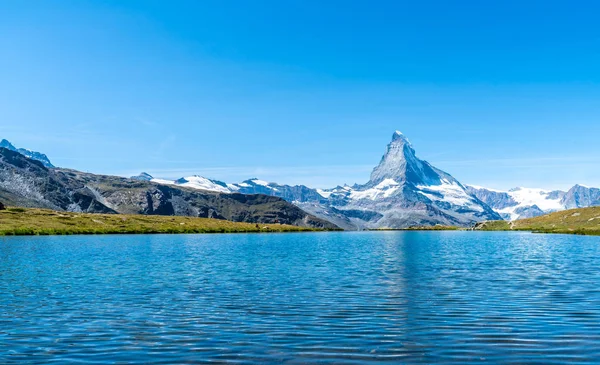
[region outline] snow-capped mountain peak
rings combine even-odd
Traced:
[[[449,174],[418,158],[411,143],[401,132],[395,131],[379,164],[373,169],[370,181],[363,185],[354,185],[346,195],[341,191],[325,191],[330,194],[329,199],[336,198],[333,203],[338,211],[362,211],[361,219],[368,219],[367,226],[384,227],[401,227],[410,225],[447,224],[466,225],[476,221],[490,219],[500,219],[499,215],[478,199],[467,192],[464,186]]]
[[[412,146],[409,140],[401,131],[397,130],[393,133],[392,141],[399,139],[402,140],[406,143]]]
[[[277,196],[294,203],[306,211],[348,229],[377,228],[385,227],[400,228],[415,225],[426,225],[441,224],[466,226],[482,220],[500,219],[499,215],[478,199],[467,192],[464,186],[449,174],[434,167],[427,162],[418,158],[411,143],[401,132],[395,131],[379,164],[374,169],[368,182],[362,185],[356,184],[352,186],[345,185],[330,189],[314,189],[300,185],[282,185],[254,178],[239,183],[229,184],[196,176],[183,178],[173,182],[154,179],[155,182],[175,184],[224,193],[263,194]]]
[[[430,184],[439,184],[440,180],[437,173],[432,166],[416,157],[414,148],[407,138],[401,132],[397,131],[392,135],[392,140],[387,146],[386,151],[377,167],[372,171],[369,183],[374,186],[386,179],[392,179],[399,183],[408,182],[415,185]]]

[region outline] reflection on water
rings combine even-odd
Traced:
[[[430,232],[345,233],[220,235],[32,237],[0,239],[0,364],[87,362],[92,364],[127,363],[324,363],[339,364],[500,362],[505,363],[600,363],[600,238],[559,235],[536,235],[521,233]]]

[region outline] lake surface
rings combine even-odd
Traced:
[[[198,235],[30,237],[0,238],[0,364],[63,363],[109,364],[116,363],[274,363],[297,364],[463,363],[468,362],[513,363],[600,363],[600,237],[531,234],[511,232],[340,232],[336,233]]]

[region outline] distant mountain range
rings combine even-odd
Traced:
[[[337,226],[346,229],[403,228],[410,226],[443,225],[470,226],[479,221],[504,219],[511,220],[537,216],[554,211],[600,205],[600,189],[576,185],[568,191],[549,191],[540,189],[520,188],[504,191],[462,184],[449,174],[418,158],[409,140],[400,132],[396,130],[379,164],[373,169],[369,181],[364,184],[339,186],[331,189],[316,189],[302,185],[285,185],[252,178],[239,183],[228,183],[196,175],[173,180],[160,179],[144,173],[129,179],[84,173],[72,170],[54,168],[47,156],[41,153],[15,147],[5,139],[0,142],[1,157],[0,170],[0,199],[12,204],[78,211],[205,216],[241,221],[274,222],[332,227]],[[256,200],[272,207],[260,212],[249,213],[247,205],[254,205]],[[258,196],[278,198],[272,201],[241,196]],[[38,161],[43,170],[31,167],[31,160]],[[27,157],[18,160],[17,155]]]
[[[449,224],[465,226],[475,221],[498,219],[512,220],[533,217],[560,210],[600,205],[600,189],[576,185],[568,191],[554,191],[521,187],[504,191],[470,185],[463,185],[450,175],[417,158],[414,149],[406,137],[398,131],[394,135],[379,165],[374,169],[370,181],[363,185],[341,186],[331,189],[315,189],[302,185],[291,186],[268,182],[256,178],[232,184],[199,176],[186,177],[173,181],[155,178],[145,173],[133,178],[149,180],[162,184],[181,185],[198,189],[222,192],[252,194],[266,194],[280,197],[295,204],[305,210],[347,229],[376,228],[388,227],[396,228],[414,225]]]
[[[0,147],[0,201],[8,205],[51,209],[61,211],[98,213],[190,216],[221,219],[239,222],[260,223],[278,223],[302,226],[333,229],[337,228],[334,224],[311,215],[294,205],[277,197],[262,195],[224,194],[176,186],[169,186],[121,177],[90,174],[74,170],[46,167],[42,162],[28,158],[24,154]]]
[[[474,186],[466,186],[469,192],[484,202],[501,215],[504,220],[513,220],[525,218],[530,218],[556,211],[568,209],[600,206],[600,189],[588,187],[581,185],[575,185],[566,192],[558,190],[553,191],[520,187],[506,191],[502,191]]]
[[[327,190],[315,189],[301,185],[293,186],[267,182],[256,178],[233,184],[197,176],[183,178],[173,181],[152,178],[147,173],[133,178],[146,179],[162,184],[169,184],[222,192],[237,192],[247,194],[266,194],[280,197],[295,204],[313,215],[328,220],[345,229],[400,228],[418,225],[433,225],[437,224],[467,226],[479,221],[502,219],[499,215],[487,205],[468,192],[467,188],[449,174],[434,167],[427,162],[418,158],[410,142],[401,132],[395,131],[379,164],[375,167],[368,182],[362,185],[342,186]]]

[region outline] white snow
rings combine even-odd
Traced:
[[[258,185],[259,185],[263,186],[268,187],[269,183],[263,180],[257,179],[251,179],[253,180],[249,180]]]
[[[227,188],[216,183],[209,179],[200,176],[194,175],[196,176],[187,177],[183,178],[188,181],[178,185],[197,189],[225,193],[230,193],[231,191]]]
[[[501,214],[508,214],[510,217],[510,221],[515,220],[520,218],[520,215],[515,211],[519,209],[530,207],[535,205],[546,213],[563,210],[567,208],[561,203],[561,198],[553,199],[549,199],[548,196],[551,192],[551,191],[540,189],[519,187],[509,191],[508,194],[511,198],[519,204],[496,211]]]
[[[229,193],[234,189],[230,189],[215,183],[209,179],[200,176],[194,175],[194,176],[182,178],[187,181],[186,183],[178,184],[174,181],[170,180],[154,178],[150,181],[153,182],[164,185],[176,185],[193,188],[201,190],[213,191],[218,192],[225,193]]]
[[[238,186],[242,184],[230,184],[228,183],[226,184],[228,188],[232,191],[237,191],[241,188]]]
[[[387,187],[399,185],[395,180],[388,178],[386,178],[376,186],[376,188],[381,189],[387,188]]]
[[[317,193],[323,197],[327,199],[331,196],[332,192],[333,191],[327,191],[320,189],[316,189]]]
[[[514,206],[512,207],[508,207],[503,209],[497,210],[495,211],[498,213],[502,215],[507,214],[510,216],[509,220],[512,221],[519,219],[520,215],[514,211],[520,207],[518,206]]]
[[[517,205],[500,209],[496,209],[496,212],[500,214],[509,215],[511,220],[515,220],[520,218],[520,214],[515,211],[525,208],[531,207],[535,205],[546,213],[563,210],[567,208],[561,203],[561,198],[553,199],[549,199],[549,196],[552,191],[543,189],[519,187],[512,189],[507,192],[472,185],[468,185],[479,190],[486,190],[494,192],[505,193],[511,197],[517,204]]]
[[[400,185],[394,180],[389,178],[384,180],[374,187],[369,189],[359,191],[355,190],[351,190],[350,195],[350,199],[358,200],[367,199],[374,200],[380,198],[386,198],[390,196],[399,189]]]
[[[438,185],[423,185],[417,186],[421,194],[433,201],[444,201],[456,206],[466,207],[483,213],[484,209],[479,205],[475,204],[474,200],[458,183],[449,181],[445,179],[442,179],[442,184]]]
[[[565,209],[564,208],[559,199],[548,199],[548,195],[552,192],[543,189],[527,188],[520,187],[512,190],[508,193],[513,199],[519,203],[519,206],[530,206],[537,205],[542,210],[546,212]]]
[[[252,186],[248,184],[243,182],[243,183],[236,184],[237,186],[244,187],[250,187]]]
[[[167,180],[163,179],[154,178],[149,181],[164,185],[174,185],[175,183],[175,182],[171,180]]]

